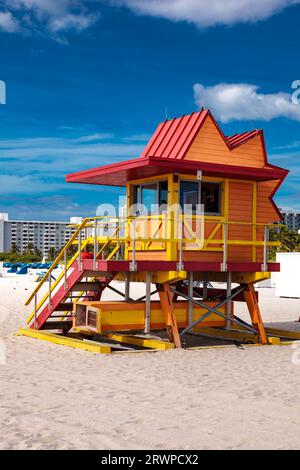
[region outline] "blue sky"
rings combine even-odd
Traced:
[[[300,209],[300,162],[300,105],[291,103],[292,81],[300,79],[299,61],[300,53],[299,27],[300,1],[278,0],[213,0],[209,2],[202,0],[97,0],[1,0],[0,5],[0,77],[7,85],[7,103],[0,106],[0,158],[1,162],[0,185],[0,212],[9,212],[11,218],[64,220],[73,215],[87,216],[95,214],[96,207],[102,202],[116,202],[120,189],[97,186],[66,184],[64,174],[138,156],[158,123],[165,118],[165,107],[169,117],[190,113],[203,105],[211,108],[227,135],[255,128],[264,128],[270,162],[292,170],[275,201],[284,207]]]

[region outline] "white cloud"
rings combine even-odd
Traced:
[[[146,142],[150,140],[151,136],[150,134],[143,133],[141,134],[134,134],[126,137],[122,140],[129,142]]]
[[[0,179],[1,195],[6,195],[29,194],[38,193],[53,192],[63,188],[63,182],[59,185],[54,182],[50,182],[42,181],[41,178],[35,177],[28,175],[24,176],[8,174],[0,175]]]
[[[9,33],[15,32],[19,29],[19,25],[18,22],[10,12],[0,12],[0,30],[2,30],[6,32],[11,32]]]
[[[0,165],[1,169],[0,182],[0,211],[9,212],[11,218],[60,220],[68,220],[71,215],[78,216],[89,216],[96,213],[97,206],[103,202],[103,188],[95,185],[82,185],[66,184],[65,179],[66,174],[139,156],[144,146],[125,142],[121,139],[107,140],[114,134],[100,133],[94,134],[82,134],[77,137],[24,137],[16,139],[8,139],[0,138]],[[105,188],[106,200],[112,201],[117,199],[118,194],[122,194],[122,190],[109,187]],[[82,196],[84,190],[84,199]]]
[[[207,27],[219,24],[231,25],[240,22],[253,22],[266,19],[290,6],[299,4],[300,0],[186,0],[106,0],[111,6],[119,5],[127,7],[137,14],[164,18],[174,21],[186,21],[195,24],[200,27]],[[64,44],[69,43],[63,34],[69,31],[82,32],[95,24],[99,17],[99,8],[91,8],[106,2],[97,0],[93,1],[89,0],[2,0],[0,8],[0,28],[6,32],[25,31],[33,33],[47,34]]]
[[[0,28],[12,32],[18,29],[29,32],[36,32],[50,35],[61,42],[67,43],[66,39],[58,33],[64,33],[68,31],[82,32],[94,24],[100,16],[96,13],[89,12],[88,3],[84,0],[3,0],[3,7],[4,11],[0,13]],[[4,26],[1,25],[1,17],[4,24]]]
[[[300,104],[293,104],[291,100],[291,95],[287,93],[281,92],[270,94],[259,93],[257,86],[249,84],[229,84],[223,83],[210,87],[206,87],[198,83],[193,86],[195,102],[200,107],[204,106],[211,109],[217,119],[223,122],[227,122],[237,120],[256,120],[269,121],[275,118],[281,117],[285,117],[293,120],[300,121]]]
[[[275,150],[285,150],[300,149],[300,141],[298,140],[286,144],[275,147],[272,148]]]
[[[78,142],[85,143],[98,141],[100,140],[104,140],[111,139],[114,137],[113,134],[109,133],[96,133],[94,134],[88,135],[80,137],[75,140]]]
[[[33,13],[40,18],[47,15],[50,17],[59,17],[68,13],[75,10],[78,12],[83,12],[85,8],[84,7],[84,0],[4,0],[3,2],[7,9],[14,11],[18,11],[22,12],[22,10]]]
[[[0,165],[1,169],[0,184],[2,196],[6,194],[54,193],[59,190],[72,190],[73,186],[65,184],[65,175],[78,171],[139,156],[144,145],[113,141],[102,142],[100,138],[107,139],[110,134],[98,134],[74,138],[58,138],[50,137],[7,139],[0,139]]]
[[[206,27],[218,24],[224,24],[229,25],[240,22],[252,22],[265,19],[289,6],[300,3],[300,0],[217,0],[110,0],[114,4],[124,4],[137,14],[148,15],[164,18],[175,21],[187,21],[195,24],[201,27]]]
[[[50,27],[51,31],[55,32],[65,31],[71,29],[80,32],[88,28],[94,24],[97,20],[97,15],[93,14],[85,15],[80,15],[68,14],[60,18],[54,18],[50,23]]]
[[[77,138],[38,137],[36,138],[0,139],[0,160],[23,159],[28,161],[33,159],[43,161],[48,159],[52,161],[57,158],[56,164],[58,168],[77,165],[84,167],[90,165],[100,165],[117,161],[123,158],[138,157],[143,149],[144,145],[127,143],[111,142],[103,142],[83,141],[81,137]]]

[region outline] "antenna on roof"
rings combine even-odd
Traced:
[[[168,120],[168,110],[166,106],[165,109],[165,119]]]

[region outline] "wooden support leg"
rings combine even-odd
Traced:
[[[90,300],[96,301],[100,301],[101,299],[101,297],[103,290],[99,290],[98,292],[89,292],[88,294],[91,298]],[[96,281],[101,282],[101,279],[99,278],[95,278],[95,282],[94,280],[95,283]]]
[[[251,319],[254,327],[257,331],[259,335],[262,344],[267,344],[268,341],[261,315],[258,303],[253,284],[248,284],[247,287],[243,293],[245,300],[247,304]]]
[[[159,295],[163,313],[164,313],[167,333],[170,341],[173,342],[176,348],[181,348],[181,342],[178,329],[175,313],[173,305],[173,295],[170,290],[168,282],[162,284],[162,286],[157,286],[158,288]]]
[[[188,301],[188,325],[191,325],[193,321],[193,311],[194,305],[192,301]],[[191,272],[189,273],[189,277],[188,294],[191,299],[192,298],[194,297],[193,284],[193,272]]]
[[[125,301],[128,302],[130,297],[130,276],[128,272],[125,278]]]
[[[144,332],[147,334],[151,333],[150,332],[151,318],[151,274],[150,272],[146,272],[146,295],[145,304],[146,309],[145,314],[145,325]]]
[[[102,284],[101,288],[96,292],[90,292],[87,294],[91,296],[91,300],[96,301],[100,301],[104,290],[110,283],[113,279],[115,275],[113,275],[113,277],[108,279],[106,278],[95,278],[95,281],[97,281],[101,284]]]
[[[226,307],[226,329],[230,330],[232,326],[231,317],[231,300],[227,302]],[[229,297],[230,297],[232,289],[232,273],[228,271],[227,276],[227,285],[226,296]]]

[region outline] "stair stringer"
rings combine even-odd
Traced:
[[[73,272],[68,276],[67,281],[67,288],[64,283],[60,286],[58,290],[51,299],[51,307],[49,307],[49,303],[45,306],[41,312],[37,315],[36,320],[36,329],[40,329],[56,309],[61,302],[65,299],[72,290],[75,283],[79,281],[84,274],[84,272],[79,270],[76,263],[74,263]],[[30,326],[32,330],[34,327],[34,320]]]

